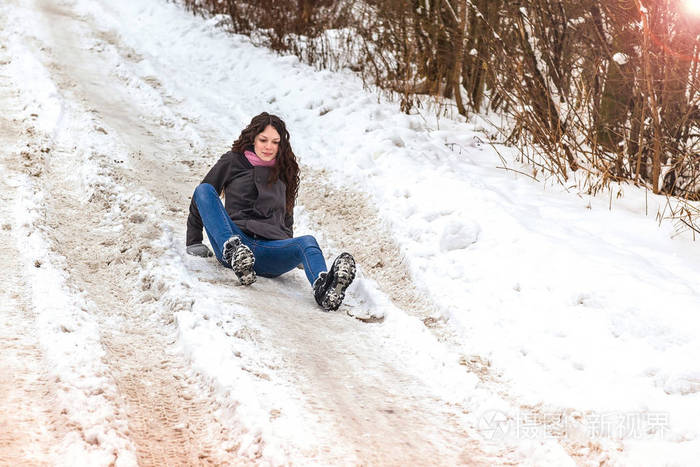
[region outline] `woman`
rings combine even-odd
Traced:
[[[206,231],[216,257],[225,267],[232,268],[242,285],[249,285],[256,281],[256,274],[265,277],[275,277],[291,270],[301,264],[312,287],[316,302],[325,310],[334,310],[339,307],[355,275],[355,261],[348,252],[337,256],[329,272],[317,242],[313,236],[293,237],[293,210],[299,186],[299,168],[290,144],[285,124],[279,117],[264,112],[252,119],[233,144],[231,150],[222,156],[195,190],[191,203],[187,225],[187,252],[192,255],[206,257],[213,256],[209,248],[202,244],[202,227]],[[224,194],[225,206],[221,203],[220,192]]]

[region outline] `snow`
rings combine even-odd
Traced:
[[[20,259],[27,277],[31,278],[32,301],[36,315],[37,334],[51,370],[62,390],[56,404],[58,409],[77,427],[76,431],[66,435],[54,455],[56,465],[73,465],[77,463],[108,464],[119,458],[119,465],[136,465],[131,444],[124,433],[125,425],[109,423],[115,417],[117,410],[109,401],[109,395],[117,390],[109,381],[105,365],[101,362],[104,352],[99,341],[99,334],[96,324],[85,311],[89,305],[82,300],[78,293],[66,287],[64,265],[48,251],[45,238],[40,231],[34,230],[36,207],[42,203],[41,193],[34,193],[26,179],[10,177],[7,181],[19,190],[20,195],[14,208],[15,229],[26,240],[19,250],[22,254]]]
[[[105,465],[116,462],[120,466],[136,465],[133,447],[125,433],[126,425],[117,419],[118,409],[110,402],[118,388],[109,379],[107,366],[102,362],[105,352],[101,345],[98,325],[86,311],[91,305],[82,298],[79,291],[71,289],[66,283],[66,263],[49,250],[47,234],[40,226],[39,207],[45,203],[44,194],[35,187],[28,176],[5,174],[5,182],[17,190],[17,197],[12,214],[12,227],[21,243],[16,244],[25,276],[29,281],[37,334],[52,374],[60,389],[54,408],[61,412],[75,428],[61,439],[53,461],[56,465],[73,465],[85,463],[96,465]],[[48,75],[28,52],[12,57],[11,67],[16,76],[22,76],[27,89],[33,89],[32,109],[36,109],[35,124],[48,134],[57,135],[61,129],[64,105]],[[24,137],[19,137],[15,145],[6,148],[7,152],[31,150]],[[23,46],[16,41],[15,46],[23,52]]]
[[[620,52],[616,52],[613,56],[613,60],[619,65],[623,65],[627,63],[629,61],[629,57],[625,54]]]
[[[274,281],[260,280],[253,291],[231,286],[217,262],[185,255],[183,225],[162,222],[162,234],[147,244],[152,251],[138,279],[160,292],[156,305],[174,312],[178,351],[190,361],[192,371],[208,381],[222,407],[221,418],[236,429],[239,457],[277,464],[313,459],[320,439],[326,443],[325,459],[359,464],[331,431],[333,417],[296,383],[319,375],[290,373],[298,362],[316,362],[319,350],[334,355],[333,339],[350,345],[359,362],[349,373],[373,364],[354,384],[380,389],[383,365],[410,377],[403,389],[407,404],[426,404],[438,413],[448,404],[466,408],[459,422],[476,432],[489,414],[502,418],[505,436],[480,431],[485,443],[510,449],[520,464],[563,465],[579,462],[568,447],[591,442],[612,464],[691,465],[700,453],[700,365],[691,357],[699,354],[700,252],[688,233],[678,233],[669,221],[656,221],[666,200],[627,185],[593,197],[500,169],[502,155],[512,168],[525,172],[512,148],[487,145],[479,122],[399,113],[397,104],[379,99],[349,72],[318,72],[289,56],[281,57],[213,27],[214,21],[197,18],[166,1],[78,2],[74,6],[83,17],[93,17],[102,34],[116,37],[136,59],[124,60],[125,51],[98,44],[119,80],[146,112],[196,146],[186,150],[205,158],[188,177],[198,180],[254,114],[266,109],[285,118],[299,162],[325,172],[326,184],[367,194],[396,241],[417,291],[437,306],[431,320],[444,324],[455,336],[438,339],[422,320],[393,304],[381,286],[361,270],[347,302],[358,315],[384,317],[382,323],[365,323],[316,310],[301,270]],[[64,440],[68,463],[108,464],[115,449],[121,462],[136,462],[118,410],[106,395],[117,391],[104,366],[98,323],[82,310],[91,306],[67,285],[65,260],[52,255],[34,212],[42,202],[41,188],[26,177],[11,179],[21,195],[13,219],[26,276],[30,278],[41,341],[54,372],[67,388],[60,402],[84,431],[102,439],[98,449],[76,436]],[[8,70],[37,109],[36,126],[48,137],[58,141],[90,123],[75,112],[27,46],[18,39],[8,44],[12,59]],[[132,192],[86,157],[74,175],[88,197],[96,189],[108,190],[113,209],[103,226],[138,213],[147,221],[160,219],[169,208],[145,189]],[[136,167],[137,140],[128,152],[111,138],[127,130],[115,121],[85,134],[82,149],[99,147],[106,153],[124,155],[123,168]],[[314,229],[309,213],[297,206],[295,233],[317,235],[329,259],[344,247]],[[327,400],[342,382],[318,378],[319,401]],[[558,416],[569,433],[558,438],[551,433]],[[291,316],[278,303],[307,303]],[[425,434],[426,443],[447,444],[438,433]],[[184,155],[163,151],[166,161],[176,165]],[[628,58],[617,52],[612,59],[623,65]],[[600,454],[590,453],[585,462],[596,463]],[[623,198],[609,200],[618,189],[624,190]],[[209,134],[200,131],[205,123],[213,129]],[[30,109],[15,115],[25,119]],[[125,214],[117,206],[132,206]]]

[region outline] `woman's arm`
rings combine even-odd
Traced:
[[[201,183],[207,183],[213,186],[217,193],[221,193],[225,185],[231,176],[232,163],[236,154],[230,151],[223,155],[209,171]],[[186,245],[189,246],[195,244],[201,243],[203,238],[202,229],[203,231],[203,225],[200,214],[194,201],[194,197],[192,197],[189,208],[189,215],[187,221],[187,226]]]
[[[291,232],[292,238],[293,236],[293,227],[294,221],[293,214],[287,213],[284,220],[285,225]]]

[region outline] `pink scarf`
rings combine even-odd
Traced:
[[[244,151],[244,155],[253,166],[261,166],[270,167],[275,165],[275,159],[269,160],[271,161],[266,161],[258,157],[254,152],[246,150]]]

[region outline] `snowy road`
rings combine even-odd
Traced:
[[[44,440],[22,438],[22,429],[3,443],[2,460],[15,465],[27,450],[44,461],[70,464],[87,454],[106,464],[112,455],[119,465],[137,460],[140,465],[224,464],[270,456],[274,463],[315,459],[321,463],[477,464],[498,455],[484,455],[469,428],[459,421],[466,408],[451,404],[432,389],[436,372],[399,364],[411,344],[398,336],[339,315],[322,314],[312,302],[308,287],[300,277],[259,284],[249,290],[235,290],[233,275],[213,264],[182,257],[181,241],[188,197],[208,162],[200,160],[199,140],[216,140],[217,129],[201,124],[189,126],[198,138],[193,139],[151,113],[143,93],[162,97],[162,111],[179,123],[189,120],[172,104],[179,99],[161,92],[157,73],[144,79],[123,73],[123,63],[140,56],[65,3],[39,0],[32,2],[13,2],[3,7],[3,64],[8,65],[19,56],[41,81],[23,83],[4,75],[4,107],[40,104],[42,108],[24,119],[3,119],[3,146],[26,146],[21,152],[3,156],[3,172],[39,201],[17,200],[19,187],[3,185],[4,204],[36,212],[30,223],[3,230],[3,244],[21,246],[25,230],[39,236],[46,249],[41,268],[52,267],[64,280],[63,294],[84,304],[77,319],[89,321],[95,332],[93,346],[54,355],[78,380],[100,378],[100,382],[69,388],[88,400],[103,395],[103,419],[71,420],[71,412],[52,414],[47,396],[62,389],[49,383],[50,369],[41,368],[41,346],[32,329],[32,310],[44,315],[41,301],[23,302],[40,285],[19,268],[19,258],[37,256],[36,250],[19,252],[8,245],[3,252],[3,270],[12,272],[3,302],[4,333],[18,337],[2,350],[5,360],[17,361],[15,368],[5,368],[16,380],[5,382],[4,414],[18,414],[28,404],[43,412],[18,424],[42,423]],[[261,433],[241,434],[250,429],[236,413],[237,400],[222,401],[205,375],[196,371],[178,341],[177,311],[190,311],[196,298],[207,299],[206,286],[226,301],[209,310],[242,322],[235,331],[236,340],[252,341],[247,347],[278,363],[254,362],[241,368],[268,387],[283,383],[279,396],[289,398],[289,408],[279,399],[271,409],[261,403],[260,410],[285,424],[305,424],[305,440],[274,439]],[[143,265],[169,253],[178,262],[202,268],[185,282],[156,268],[144,276]],[[102,354],[95,373],[72,365],[72,352],[96,351]],[[11,8],[27,27],[15,29],[6,15]],[[74,333],[68,324],[52,324],[46,332]],[[165,233],[174,242],[156,250],[151,244]],[[77,428],[83,442],[65,441],[65,432]],[[161,300],[172,289],[182,289],[176,299]],[[245,313],[237,317],[236,307],[246,307]],[[58,351],[45,343],[43,352]],[[42,422],[40,417],[53,417],[53,423]],[[283,436],[299,435],[284,429]],[[265,452],[269,444],[279,451]]]
[[[697,322],[689,313],[700,304],[696,247],[682,238],[673,241],[635,206],[636,195],[611,219],[606,198],[581,200],[574,195],[543,192],[541,185],[499,173],[495,154],[480,147],[479,137],[448,119],[436,125],[420,117],[400,115],[392,104],[379,103],[353,77],[308,69],[291,57],[277,57],[161,1],[9,0],[0,5],[0,203],[0,264],[4,287],[0,295],[0,465],[284,465],[288,464],[351,465],[523,465],[681,464],[697,455],[700,369],[687,358],[698,351]],[[203,175],[252,116],[263,109],[283,114],[303,169],[294,234],[315,234],[329,259],[345,248],[357,257],[361,273],[340,313],[320,313],[301,270],[242,289],[232,274],[213,261],[185,255],[184,234],[189,196]],[[604,433],[591,423],[602,415],[627,416],[645,432]],[[343,311],[385,316],[373,323],[360,322]],[[466,154],[448,151],[446,143],[456,143]]]

